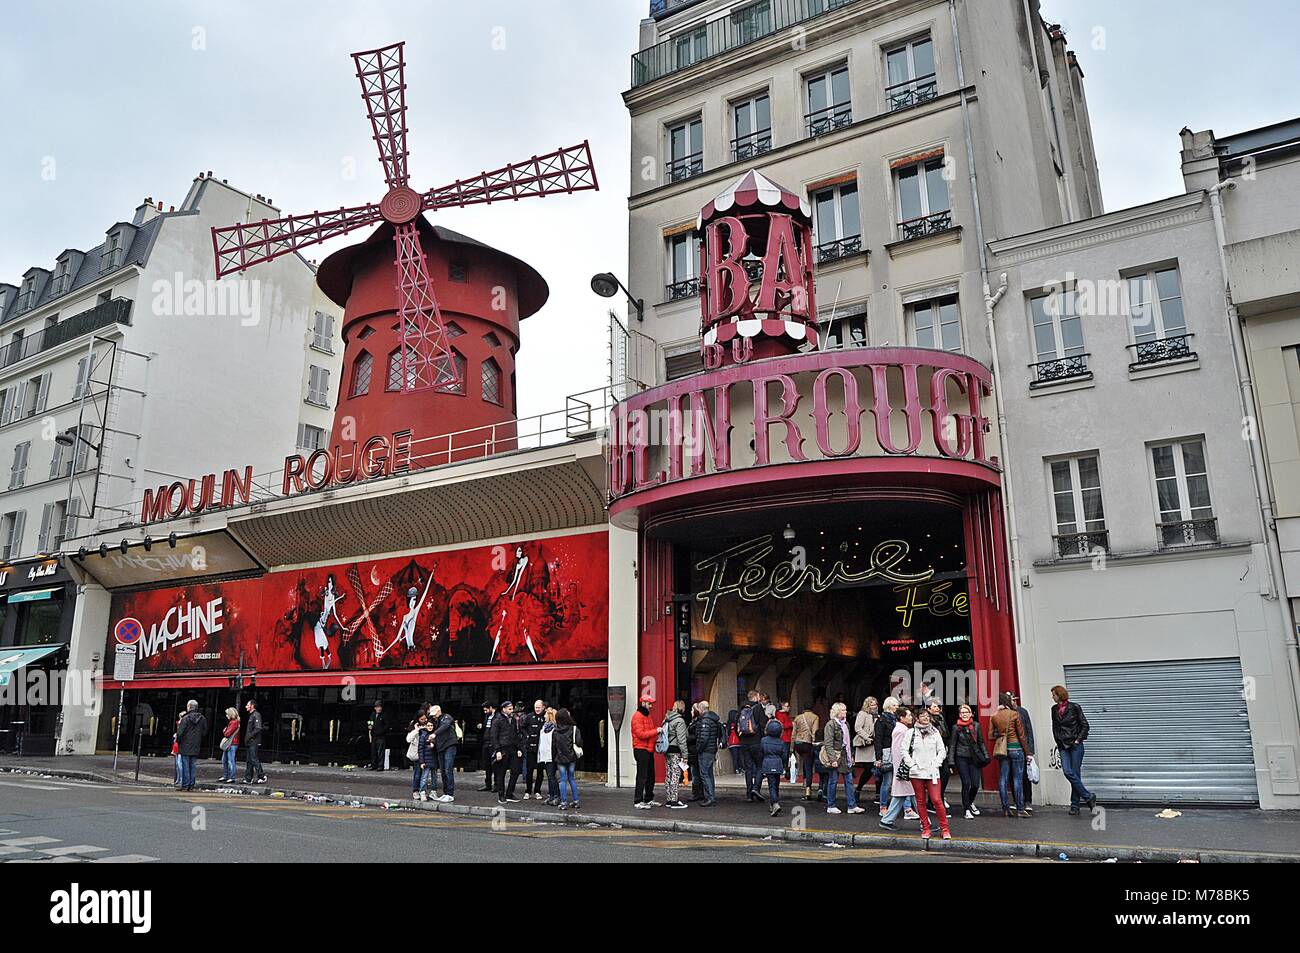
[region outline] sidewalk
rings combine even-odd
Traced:
[[[1241,862],[1300,861],[1300,812],[1266,812],[1250,809],[1185,809],[1172,821],[1155,817],[1160,807],[1106,808],[1103,830],[1095,830],[1092,817],[1070,817],[1062,807],[1040,807],[1032,819],[1002,818],[986,807],[984,815],[972,821],[952,819],[953,841],[932,840],[929,850],[952,850],[976,854],[1056,857],[1063,852],[1072,860]],[[827,815],[821,805],[798,799],[803,789],[790,785],[780,818],[770,818],[765,804],[749,804],[732,788],[720,788],[718,807],[708,808],[633,810],[630,786],[619,790],[580,780],[581,812],[564,812],[530,800],[508,806],[507,817],[565,824],[618,824],[626,827],[849,844],[856,846],[924,849],[917,822],[902,822],[896,834],[878,828],[874,807],[862,815]],[[288,797],[312,794],[376,805],[403,802],[403,806],[444,812],[486,814],[498,807],[495,795],[479,791],[484,776],[477,772],[457,772],[455,804],[410,802],[410,771],[400,769],[378,774],[363,770],[267,763],[270,784],[246,789],[257,794],[281,792]],[[135,759],[122,758],[115,776],[110,755],[45,758],[0,758],[0,771],[28,771],[109,781],[133,782]],[[171,758],[145,758],[141,764],[140,783],[172,784]],[[218,761],[199,762],[199,787],[213,789],[220,770]],[[806,831],[791,823],[794,808],[806,808]],[[662,800],[663,785],[655,793]]]

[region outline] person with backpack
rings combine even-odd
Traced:
[[[671,809],[685,809],[688,805],[680,800],[679,792],[683,771],[683,761],[687,754],[689,742],[686,722],[683,716],[686,704],[679,698],[668,712],[660,729],[660,737],[655,744],[657,749],[662,746],[666,764],[666,781],[667,795],[665,805]]]
[[[979,783],[979,773],[990,759],[977,723],[974,719],[972,707],[964,704],[958,707],[958,718],[953,727],[948,755],[949,763],[956,768],[961,784],[961,801],[965,819],[973,819],[981,814],[974,802]]]
[[[560,800],[554,749],[554,733],[557,727],[557,709],[547,707],[544,712],[537,753],[537,764],[546,774],[548,790],[548,796],[546,802],[549,806],[559,806]]]
[[[195,783],[196,762],[202,743],[203,738],[207,731],[207,719],[198,709],[198,701],[192,699],[187,702],[186,711],[178,723],[176,734],[176,745],[181,767],[180,789],[184,791],[193,791]]]
[[[246,772],[244,780],[244,784],[259,783],[266,783],[267,779],[259,757],[258,751],[263,733],[263,720],[254,700],[250,699],[245,705],[248,716],[245,728],[246,760]]]
[[[930,807],[937,815],[942,839],[950,841],[951,835],[948,817],[940,790],[940,772],[946,760],[947,752],[941,733],[933,723],[930,712],[924,708],[916,714],[916,722],[906,737],[902,756],[916,800],[922,839],[928,841],[932,835],[929,817]]]
[[[733,774],[743,774],[743,757],[738,730],[739,713],[738,709],[731,709],[728,714],[726,724],[726,745],[730,758]]]
[[[858,805],[852,782],[853,760],[851,730],[847,722],[847,707],[841,702],[835,702],[829,710],[830,719],[824,727],[822,748],[819,759],[827,778],[827,814],[842,814],[837,805],[837,783],[842,781],[845,791],[847,814],[865,813]]]
[[[659,805],[654,800],[655,767],[654,760],[658,732],[649,713],[655,700],[651,694],[643,693],[640,697],[639,704],[632,717],[631,728],[633,752],[636,770],[634,805],[635,809],[647,809]]]
[[[560,802],[559,806],[560,810],[579,809],[579,796],[576,784],[576,766],[583,753],[581,734],[571,713],[566,707],[556,712],[556,727],[552,739],[553,753],[557,769]]]
[[[218,782],[235,782],[237,769],[236,760],[236,754],[239,743],[240,719],[236,709],[232,707],[226,709],[225,714],[227,721],[220,744],[222,749],[222,775]]]
[[[515,790],[520,775],[524,744],[515,715],[515,707],[512,701],[502,701],[497,717],[493,718],[490,737],[494,764],[494,784],[499,804],[516,803]]]
[[[697,768],[703,795],[701,807],[716,807],[716,763],[722,740],[722,723],[707,701],[700,701],[697,706],[699,713],[695,721],[696,726],[696,744],[698,751],[698,763]]]
[[[757,691],[750,691],[746,702],[740,710],[737,727],[742,753],[742,763],[745,771],[746,797],[750,802],[761,801],[760,788],[761,784],[760,771],[762,759],[761,741],[765,732],[766,716]]]
[[[1071,803],[1069,814],[1075,817],[1081,813],[1080,807],[1086,805],[1090,812],[1096,807],[1096,796],[1090,792],[1082,782],[1081,773],[1084,751],[1084,743],[1088,737],[1090,725],[1078,703],[1070,702],[1068,690],[1060,684],[1050,689],[1053,702],[1051,713],[1053,737],[1056,742],[1060,756],[1062,772],[1071,785]]]
[[[437,798],[440,802],[449,803],[454,801],[454,765],[459,743],[461,739],[459,730],[452,716],[442,710],[440,706],[434,704],[430,710],[430,721],[433,731],[435,750],[435,759],[441,776],[443,793]]]
[[[769,813],[773,818],[782,812],[780,801],[780,783],[787,766],[785,754],[786,746],[782,739],[783,725],[774,717],[768,723],[765,735],[761,743],[763,758],[761,765],[762,774],[766,780],[768,788]]]

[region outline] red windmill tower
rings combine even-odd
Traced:
[[[403,43],[352,54],[388,189],[379,203],[213,228],[217,278],[365,227],[380,226],[366,241],[329,256],[317,274],[322,290],[345,309],[344,338],[347,345],[333,440],[339,443],[339,420],[352,417],[357,439],[406,426],[415,426],[417,439],[514,418],[513,409],[499,398],[483,413],[438,406],[437,395],[465,395],[464,357],[452,347],[424,242],[436,242],[433,260],[448,264],[441,245],[463,249],[481,273],[478,289],[491,280],[493,292],[507,287],[510,301],[493,303],[493,310],[506,316],[487,318],[517,336],[517,321],[538,309],[547,297],[545,282],[523,262],[448,230],[430,226],[423,214],[441,209],[598,189],[589,143],[585,142],[421,193],[409,186]],[[416,404],[388,399],[420,392],[430,396]],[[383,335],[354,348],[353,332],[371,339],[377,331]],[[379,253],[391,235],[396,254]],[[465,297],[465,289],[455,288],[451,297]],[[372,368],[376,354],[387,362]],[[508,346],[511,371],[515,346]],[[467,314],[484,312],[465,304]],[[453,334],[465,330],[453,324]],[[396,322],[383,319],[395,313]]]

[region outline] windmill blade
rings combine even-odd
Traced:
[[[382,220],[380,208],[372,203],[361,206],[233,225],[212,228],[216,273],[218,278],[360,228],[372,225]]]
[[[415,223],[407,222],[396,227],[394,238],[397,249],[396,263],[398,271],[398,310],[402,329],[401,364],[402,391],[406,393],[433,388],[456,391],[462,386],[461,373],[450,347],[427,267],[427,262]]]
[[[407,185],[407,136],[404,67],[404,43],[398,43],[387,47],[352,54],[378,151],[387,184],[391,188]]]
[[[588,141],[508,166],[428,191],[423,195],[423,210],[428,211],[450,207],[455,207],[591,190],[599,188]]]

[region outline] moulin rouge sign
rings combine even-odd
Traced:
[[[353,444],[346,453],[339,444],[330,449],[319,449],[308,455],[290,455],[285,458],[281,482],[281,496],[288,496],[303,492],[324,490],[410,470],[412,430],[401,430],[389,436],[377,435]],[[187,515],[198,515],[206,511],[251,502],[253,470],[250,465],[241,470],[229,469],[219,476],[213,473],[198,479],[181,480],[145,492],[141,512],[141,523],[178,518]]]

